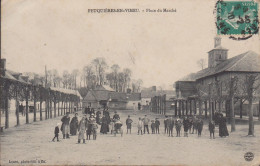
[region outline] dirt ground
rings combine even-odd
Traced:
[[[205,121],[201,138],[194,134],[189,134],[189,137],[183,137],[183,128],[181,133],[182,137],[169,137],[163,133],[163,116],[154,114],[149,112],[138,112],[135,114],[131,111],[118,111],[123,123],[129,114],[134,122],[132,128],[132,134],[126,134],[125,123],[123,127],[124,133],[122,138],[119,134],[115,137],[110,134],[104,135],[98,134],[97,140],[90,140],[83,144],[77,144],[77,136],[71,136],[70,139],[62,139],[60,134],[61,142],[50,142],[54,135],[53,131],[56,124],[60,121],[61,117],[11,128],[6,130],[0,135],[1,149],[1,165],[15,165],[20,164],[31,165],[35,164],[44,165],[96,165],[100,164],[111,165],[202,165],[258,165],[260,164],[260,147],[259,149],[260,139],[259,132],[260,126],[255,124],[255,137],[247,137],[248,125],[236,125],[236,132],[230,133],[230,137],[224,138],[218,137],[218,128],[216,128],[216,139],[210,139],[207,123]],[[149,119],[153,119],[156,117],[160,118],[161,123],[160,130],[160,134],[153,134],[137,135],[137,128],[136,126],[138,117],[143,117],[146,113]],[[254,152],[254,159],[251,161],[245,161],[244,156],[245,152]],[[227,129],[231,130],[229,124]],[[174,129],[174,135],[177,133]]]

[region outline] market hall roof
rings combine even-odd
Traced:
[[[197,72],[198,73],[192,73],[177,81],[195,81],[199,79],[214,75],[223,72],[260,72],[260,56],[256,53],[252,51],[247,51],[249,52],[246,52],[226,60],[214,67],[210,68],[206,68]]]

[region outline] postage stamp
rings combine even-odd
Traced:
[[[216,17],[217,34],[220,35],[247,35],[245,36],[251,35],[258,34],[259,29],[258,10],[258,3],[253,1],[218,1],[216,5],[217,16]]]

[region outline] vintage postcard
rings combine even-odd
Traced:
[[[1,30],[0,111],[1,115],[0,128],[0,165],[139,165],[235,166],[260,166],[260,69],[259,0],[97,0],[1,0]]]

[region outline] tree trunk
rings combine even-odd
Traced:
[[[8,92],[6,93],[7,95],[5,97],[5,127],[6,129],[9,128],[9,110],[8,105],[9,101],[8,96]]]
[[[260,122],[260,99],[259,101],[258,114],[258,119]]]
[[[50,100],[49,102],[50,104],[50,108],[49,106],[50,110],[50,118],[52,118],[52,100]]]
[[[240,119],[242,119],[242,113],[243,109],[242,111],[243,107],[243,102],[241,98],[240,101]]]
[[[58,116],[60,116],[60,101],[57,102],[58,106]]]
[[[209,120],[212,121],[212,103],[210,99],[209,102]]]
[[[46,98],[45,105],[45,119],[48,119],[48,102]]]
[[[202,117],[202,102],[199,98],[199,117]]]
[[[195,116],[197,113],[197,104],[195,99],[194,101],[194,112]]]
[[[235,120],[234,105],[234,97],[231,97],[230,110],[231,125],[231,132],[234,132],[236,130],[235,125]]]
[[[181,115],[182,104],[180,99],[179,104],[179,110],[178,115],[180,119]]]
[[[177,117],[177,100],[175,100],[175,117]]]
[[[56,119],[57,114],[56,116],[56,101],[54,101],[54,116]]]
[[[42,100],[40,100],[40,121],[42,121]]]
[[[19,126],[20,125],[19,116],[19,102],[17,97],[16,100],[16,113],[17,125],[15,126]]]
[[[28,99],[28,94],[25,95],[27,95],[26,98],[26,124],[29,124],[29,112]]]
[[[34,122],[36,122],[36,99],[34,95]]]
[[[208,113],[207,106],[207,101],[205,101],[205,118],[207,118],[207,111]]]
[[[190,115],[192,115],[192,100],[190,100]]]
[[[186,100],[186,117],[188,114],[188,100]]]
[[[248,102],[249,101],[248,109],[250,110],[248,110],[249,114],[249,128],[248,135],[250,135],[254,136],[254,129],[253,114],[252,99],[253,98],[249,98]]]
[[[182,116],[184,116],[185,112],[184,100],[183,102],[182,100]]]

